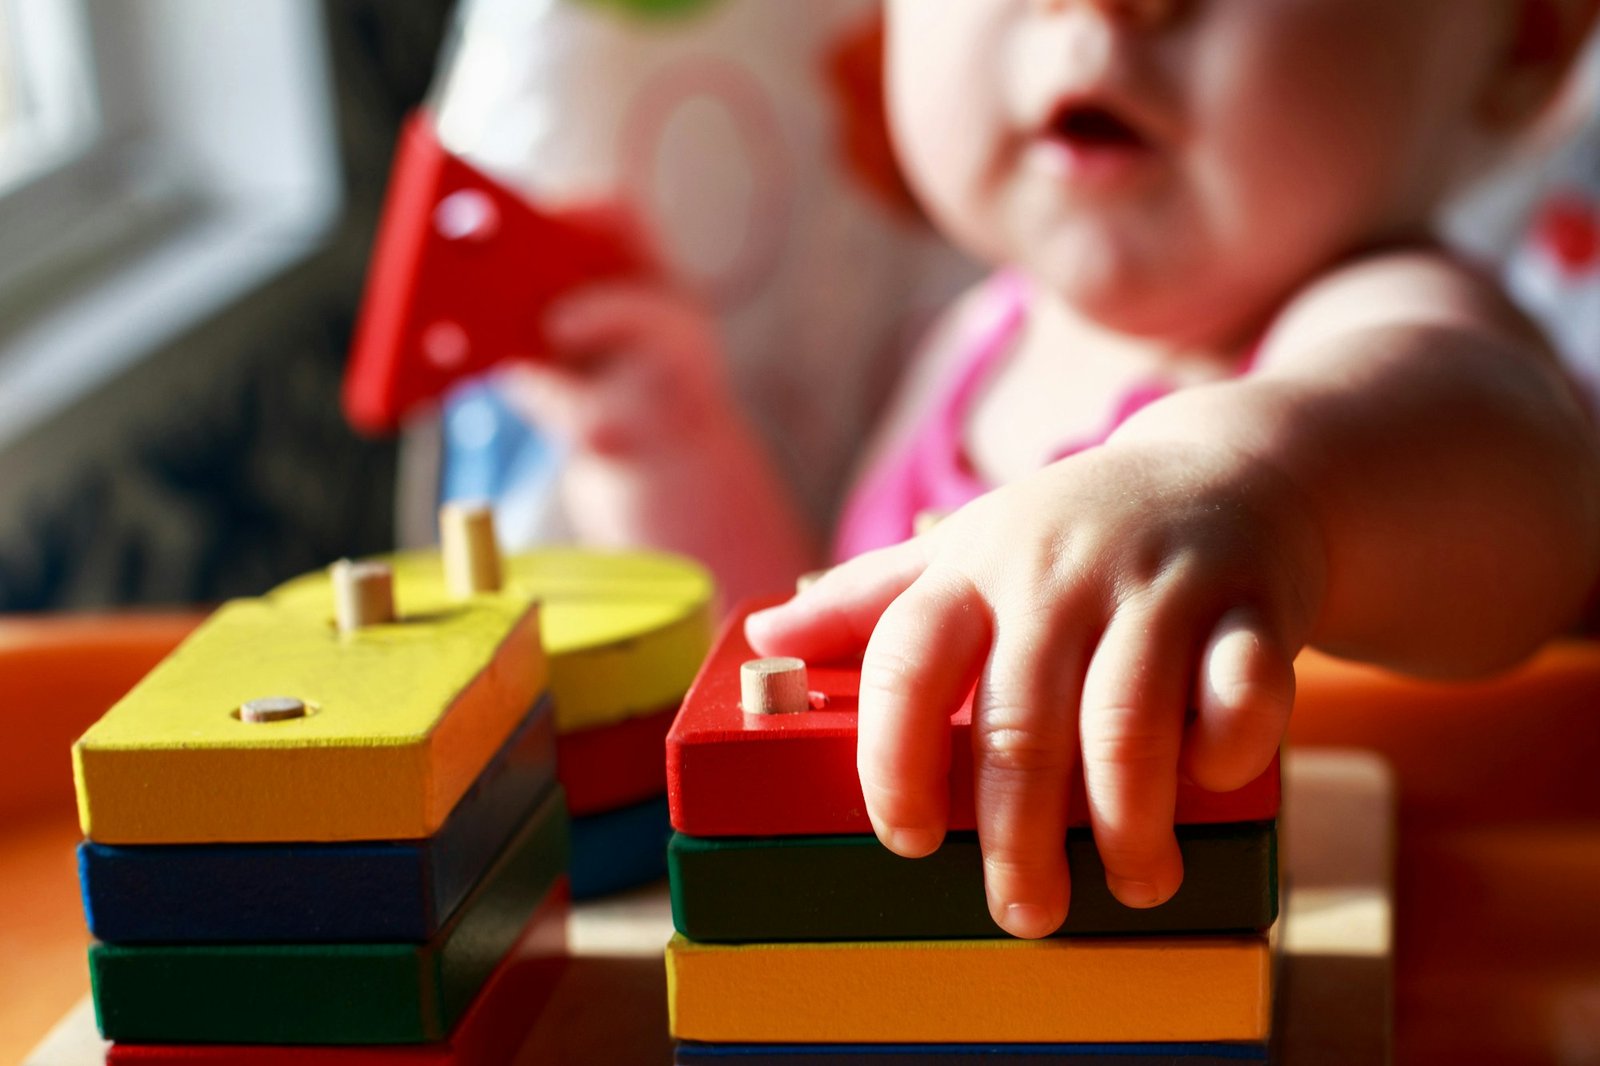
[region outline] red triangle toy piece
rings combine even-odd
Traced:
[[[447,150],[437,136],[431,116],[419,110],[408,119],[400,140],[343,387],[345,417],[360,431],[375,434],[393,432],[409,416],[457,383],[509,358],[536,359],[544,352],[542,318],[553,300],[590,282],[649,274],[649,261],[622,211],[581,208],[545,212]]]

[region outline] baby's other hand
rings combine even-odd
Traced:
[[[693,439],[699,431],[723,418],[733,407],[717,325],[694,301],[658,282],[599,283],[554,303],[544,321],[549,361],[515,363],[507,372],[510,399],[529,419],[582,451],[615,459],[647,454]]]
[[[1306,638],[1322,597],[1324,564],[1318,532],[1283,476],[1264,464],[1227,451],[1203,452],[1187,444],[1108,444],[974,501],[922,536],[840,565],[789,603],[750,617],[746,632],[757,651],[827,661],[864,652],[860,681],[858,768],[869,816],[882,843],[905,857],[924,856],[939,847],[948,822],[949,718],[976,684],[973,731],[976,807],[990,911],[997,923],[1018,937],[1048,936],[1064,921],[1070,899],[1065,853],[1070,776],[1081,750],[1093,832],[1114,894],[1128,906],[1149,907],[1169,899],[1182,881],[1182,863],[1172,826],[1179,774],[1214,792],[1240,788],[1268,767],[1285,731],[1293,697],[1293,657]]]

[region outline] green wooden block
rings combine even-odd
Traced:
[[[704,942],[963,939],[1006,936],[990,918],[983,889],[981,857],[976,832],[950,833],[937,853],[915,861],[894,855],[870,835],[752,838],[697,838],[678,833],[671,839],[668,856],[674,924],[685,937]],[[1126,908],[1106,888],[1104,869],[1088,829],[1070,831],[1066,846],[1071,871],[1072,897],[1068,919],[1057,935],[1208,933],[1267,929],[1279,909],[1275,821],[1181,826],[1176,829],[1186,871],[1181,889],[1169,902],[1152,909]]]
[[[448,923],[428,943],[335,944],[92,945],[89,965],[99,1026],[105,1038],[128,1042],[187,1042],[271,1044],[402,1044],[444,1039],[495,967],[514,945],[533,912],[565,870],[568,854],[567,815],[559,788],[527,822]]]

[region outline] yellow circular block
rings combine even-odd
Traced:
[[[669,554],[641,551],[613,552],[573,548],[545,548],[504,558],[504,594],[522,593],[541,601],[540,628],[548,662],[558,730],[563,733],[610,724],[675,705],[687,690],[710,647],[714,632],[714,587],[709,572],[691,560]],[[432,601],[445,594],[442,563],[437,551],[403,552],[387,559],[393,568],[396,609],[403,620],[412,604]],[[311,574],[287,584],[271,594],[275,599],[328,596],[326,575]]]

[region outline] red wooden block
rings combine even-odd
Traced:
[[[420,111],[408,120],[398,148],[344,384],[345,415],[356,428],[369,433],[392,432],[413,409],[442,395],[453,383],[477,374],[505,358],[538,356],[544,349],[542,317],[553,299],[591,281],[641,275],[650,268],[618,212],[592,208],[569,208],[556,213],[538,210],[517,192],[499,184],[444,148],[435,134],[432,116]]]
[[[105,1059],[108,1066],[374,1066],[500,1066],[511,1061],[527,1037],[566,968],[566,927],[571,900],[566,878],[560,879],[530,920],[518,944],[495,971],[446,1041],[426,1045],[380,1046],[142,1045],[112,1044]]]
[[[789,715],[745,715],[740,709],[739,665],[756,656],[742,635],[745,616],[765,603],[745,604],[731,618],[689,692],[667,739],[668,792],[673,827],[693,836],[775,836],[871,832],[856,770],[856,719],[860,664],[809,664],[809,688],[826,696],[826,707]],[[1280,800],[1279,764],[1277,759],[1256,781],[1232,793],[1211,793],[1180,781],[1175,821],[1182,824],[1264,821],[1276,817]],[[971,697],[952,718],[950,829],[975,829],[971,740]],[[1074,783],[1070,805],[1071,825],[1089,824],[1081,773]]]
[[[609,812],[661,796],[666,791],[665,740],[678,710],[677,704],[667,709],[628,719],[609,725],[587,728],[560,735],[557,740],[557,776],[566,793],[569,811],[574,817]]]

